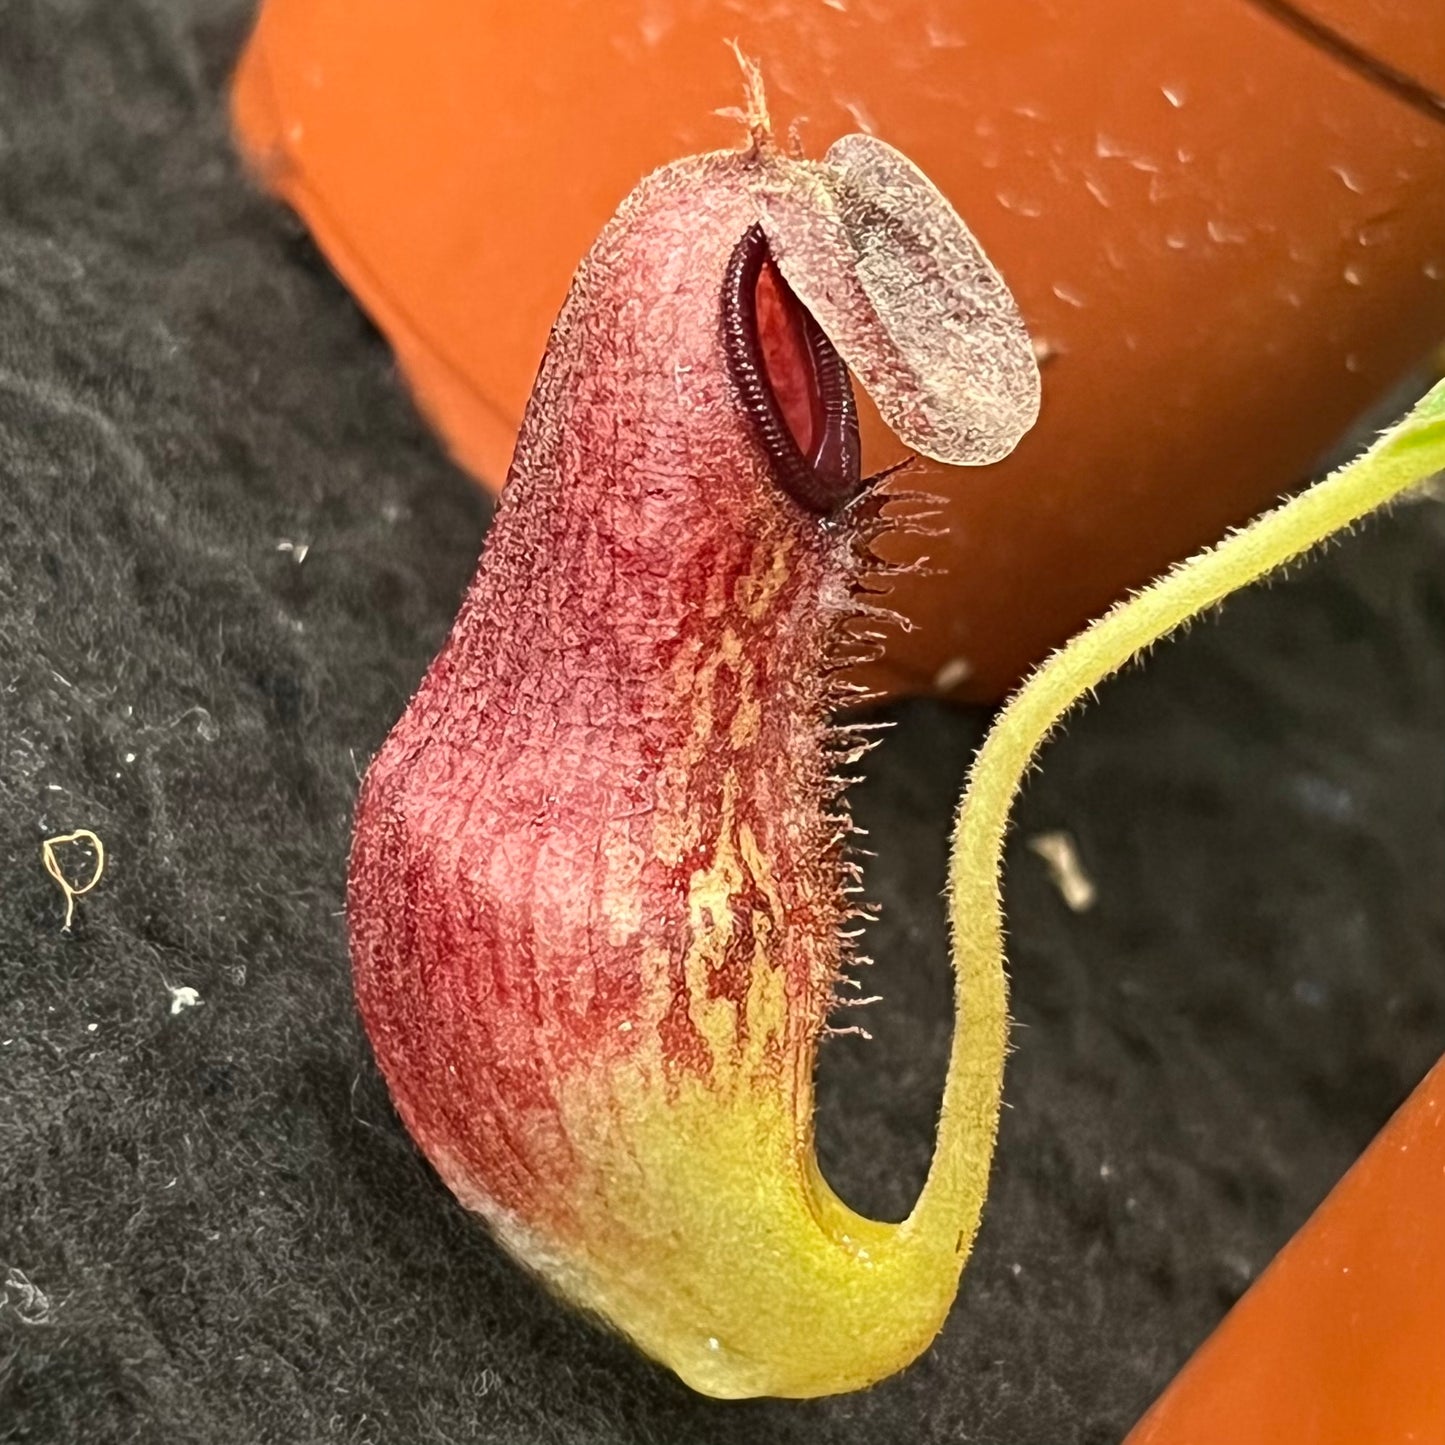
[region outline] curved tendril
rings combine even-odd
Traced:
[[[1302,556],[1445,469],[1445,383],[1440,383],[1403,419],[1361,456],[1302,493],[1183,563],[1094,622],[1040,666],[1002,710],[974,762],[956,820],[948,883],[957,1016],[936,1150],[926,1185],[903,1230],[922,1239],[955,1235],[964,1252],[977,1226],[997,1124],[999,1091],[1006,1040],[1002,897],[1002,852],[1011,809],[1023,778],[1054,730],[1102,682],[1176,629],[1238,591]]]

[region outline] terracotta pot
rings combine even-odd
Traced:
[[[1233,1441],[1261,1445],[1368,1445],[1445,1439],[1445,1376],[1441,1321],[1445,1287],[1445,1236],[1440,1227],[1445,1197],[1445,1071],[1442,1059],[1141,1420],[1123,1445],[1187,1445],[1203,1441]]]
[[[302,213],[336,268],[389,336],[419,399],[461,462],[491,486],[502,480],[522,404],[577,259],[641,174],[683,154],[738,144],[738,126],[712,113],[740,98],[738,68],[722,40],[733,35],[764,63],[776,120],[801,116],[810,153],[847,130],[871,129],[911,156],[949,194],[1009,281],[1047,361],[1042,420],[1008,462],[969,474],[930,466],[926,483],[946,497],[949,534],[927,544],[939,573],[906,580],[895,600],[918,626],[894,640],[874,682],[988,698],[1115,597],[1297,484],[1352,418],[1445,333],[1445,107],[1435,108],[1429,87],[1445,88],[1445,30],[1435,1],[1315,0],[1303,21],[1282,16],[1273,0],[1098,0],[1076,7],[1037,0],[781,3],[752,14],[719,0],[504,5],[462,0],[268,0],[236,80],[235,113],[241,143],[264,180]],[[867,434],[871,463],[898,455],[876,424]]]

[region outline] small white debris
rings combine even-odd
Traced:
[[[707,1337],[707,1348],[712,1351],[716,1351],[720,1350],[720,1342],[718,1337]]]
[[[1328,168],[1350,192],[1357,194],[1363,194],[1366,189],[1365,183],[1354,173],[1342,165],[1332,165]]]
[[[47,1295],[37,1286],[33,1284],[22,1270],[12,1267],[7,1272],[3,1289],[0,1293],[0,1312],[7,1306],[24,1325],[42,1325],[50,1319],[51,1304]]]
[[[959,656],[946,661],[937,671],[934,678],[934,688],[940,693],[949,693],[967,681],[973,675],[973,666],[967,658]]]
[[[169,1013],[174,1016],[185,1010],[199,1005],[203,1002],[196,989],[189,986],[173,986],[167,985],[171,998]]]
[[[87,1032],[94,1033],[98,1031],[99,1025],[97,1022],[91,1022],[86,1025]]]
[[[1029,841],[1028,848],[1045,862],[1052,880],[1067,906],[1076,913],[1088,911],[1096,902],[1097,892],[1094,884],[1081,865],[1073,839],[1067,832],[1060,830],[1037,835]]]
[[[843,106],[848,112],[858,130],[870,135],[877,135],[877,123],[871,113],[861,101],[855,99],[843,101]],[[829,8],[844,9],[841,4],[831,3]]]
[[[618,1027],[620,1032],[630,1032],[634,1026],[630,1020],[624,1020],[619,1023]]]
[[[303,564],[310,550],[310,544],[306,542],[294,542],[289,539],[282,539],[276,543],[276,551],[290,554],[297,565]]]
[[[1247,244],[1250,238],[1249,232],[1245,229],[1218,218],[1212,217],[1206,221],[1206,230],[1211,240],[1217,244]]]

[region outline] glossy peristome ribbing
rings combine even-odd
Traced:
[[[683,160],[648,177],[625,202],[579,269],[542,363],[486,550],[449,639],[366,775],[358,810],[347,897],[356,994],[377,1059],[406,1126],[451,1189],[557,1290],[604,1316],[697,1387],[718,1395],[826,1393],[876,1380],[927,1345],[956,1288],[961,1224],[910,1232],[860,1219],[834,1198],[812,1160],[812,1066],[843,958],[840,936],[851,912],[836,787],[835,671],[862,606],[857,579],[882,503],[858,490],[849,376],[800,286],[828,284],[832,307],[875,304],[844,253],[848,226],[813,164],[782,156],[757,136],[748,150]],[[748,402],[730,359],[725,297],[751,304],[780,244],[793,260],[767,281],[782,330],[751,325],[742,371],[762,385]],[[858,321],[848,342],[907,405],[906,371],[924,363],[919,337],[875,355],[878,318]],[[774,230],[763,206],[792,187],[799,209]],[[753,282],[734,274],[740,240],[750,237]]]
[[[774,468],[777,483],[804,507],[827,516],[855,498],[861,486],[861,451],[856,408],[847,368],[812,315],[803,307],[772,264],[763,227],[756,223],[741,237],[728,263],[722,297],[723,341],[728,364],[740,402]],[[793,386],[806,393],[808,436],[799,438],[777,393],[776,371],[780,365],[795,373]],[[768,347],[759,306],[760,285],[771,289],[779,315],[774,327],[783,333],[775,347]]]

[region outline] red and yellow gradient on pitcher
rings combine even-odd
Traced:
[[[865,490],[826,513],[798,504],[742,405],[723,345],[724,275],[742,237],[761,226],[789,307],[805,307],[908,444],[958,462],[984,462],[1006,452],[1038,410],[1038,370],[1009,293],[941,195],[896,152],[869,137],[847,137],[821,162],[781,154],[754,92],[749,147],[675,163],[642,182],[585,259],[549,344],[482,564],[447,644],[369,771],[359,806],[348,899],[357,995],[378,1060],[406,1125],[453,1192],[561,1294],[600,1313],[697,1388],[717,1395],[824,1394],[872,1383],[926,1349],[948,1310],[978,1219],[995,1128],[1005,1026],[1001,970],[976,980],[964,1032],[973,1067],[951,1085],[951,1142],[912,1218],[900,1227],[859,1218],[822,1181],[812,1151],[813,1060],[840,975],[851,905],[837,764],[857,740],[831,726],[837,672],[871,623],[858,578],[883,525],[881,496]],[[770,376],[796,431],[798,376]]]

